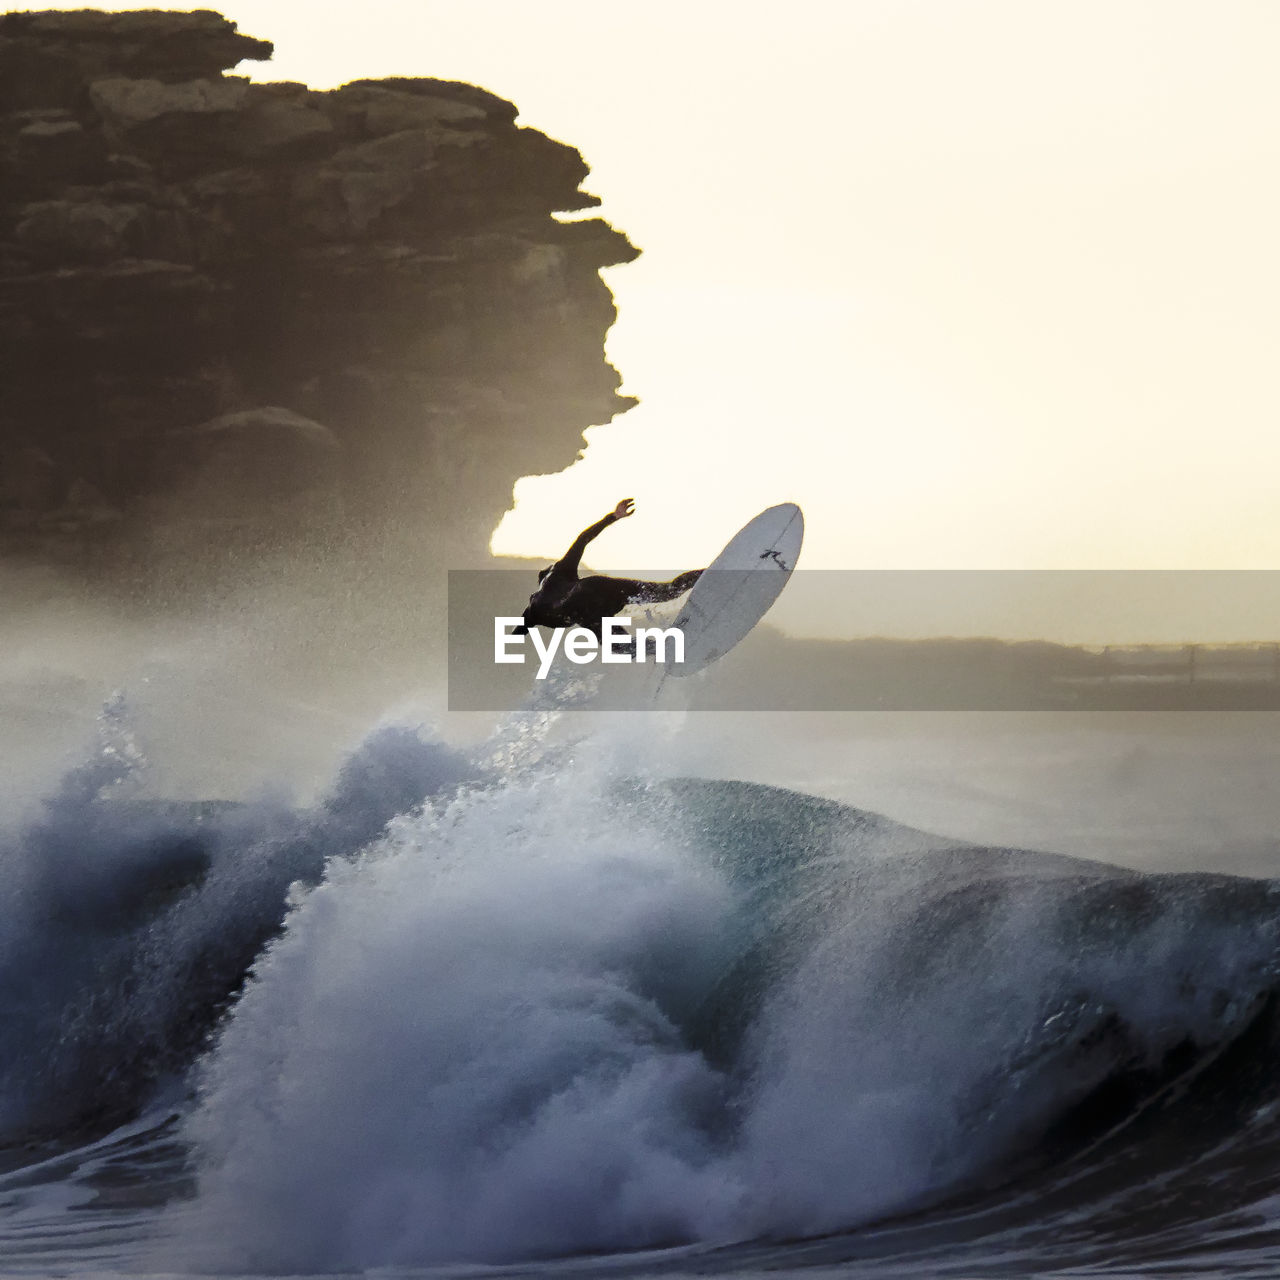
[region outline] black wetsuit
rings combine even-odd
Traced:
[[[603,618],[618,616],[627,604],[670,601],[691,588],[701,575],[702,570],[686,571],[666,583],[597,575],[580,578],[577,574],[581,558],[589,542],[620,517],[611,512],[581,533],[564,556],[546,572],[523,615],[523,628],[516,628],[516,634],[538,625],[550,627],[583,627],[601,639]]]

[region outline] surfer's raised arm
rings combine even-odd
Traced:
[[[557,569],[576,574],[582,557],[588,544],[611,524],[634,513],[634,499],[625,499],[618,503],[614,510],[586,529],[579,535],[565,555],[556,565]]]

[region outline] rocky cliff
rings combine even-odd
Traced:
[[[575,149],[515,123],[515,106],[477,87],[429,79],[359,81],[322,93],[294,83],[257,84],[228,73],[244,60],[267,60],[273,49],[215,13],[80,11],[0,15],[0,555],[55,560],[107,575],[125,565],[135,574],[225,554],[245,563],[284,545],[418,547],[425,536],[464,560],[478,557],[520,474],[560,469],[574,459],[584,429],[630,407],[602,350],[615,307],[599,270],[637,255],[626,238],[598,219],[556,219],[599,203],[580,189],[588,169]]]

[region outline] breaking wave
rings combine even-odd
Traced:
[[[10,903],[0,938],[0,1000],[5,1011],[0,1116],[10,1167],[31,1182],[32,1155],[93,1150],[142,1124],[169,1153],[154,1177],[133,1262],[179,1269],[268,1273],[508,1262],[686,1246],[706,1257],[769,1259],[772,1267],[927,1250],[971,1264],[993,1232],[1036,1252],[1145,1249],[1215,1215],[1224,1220],[1276,1190],[1277,889],[1269,882],[1208,874],[1145,874],[1053,855],[966,846],[830,802],[759,785],[664,778],[632,740],[621,756],[600,739],[551,745],[535,716],[477,750],[460,751],[404,726],[374,732],[316,805],[147,802],[130,788],[137,765],[122,725],[2,849]],[[0,1250],[8,1188],[0,1176]]]

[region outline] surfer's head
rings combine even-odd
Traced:
[[[539,570],[537,576],[538,583],[541,584],[550,573],[555,565],[551,565]]]

